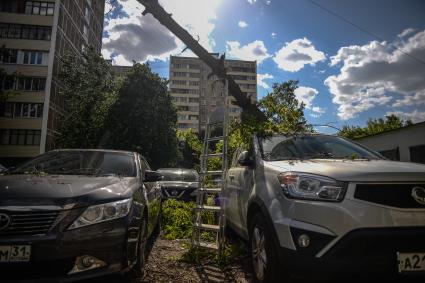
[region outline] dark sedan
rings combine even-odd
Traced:
[[[22,279],[43,282],[47,279],[70,281],[114,273],[123,273],[137,276],[141,274],[145,258],[145,247],[147,239],[159,226],[160,199],[161,193],[158,183],[160,176],[157,172],[151,171],[149,165],[141,155],[131,152],[103,150],[56,150],[39,156],[19,167],[0,176],[0,280]]]
[[[196,191],[198,187],[199,176],[196,170],[191,169],[169,168],[162,168],[157,170],[163,177],[162,181],[160,182],[164,199],[171,198],[187,201],[194,200],[196,199]]]

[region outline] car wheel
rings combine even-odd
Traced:
[[[283,280],[285,277],[280,267],[275,245],[276,241],[272,230],[267,226],[266,220],[262,214],[258,213],[252,219],[249,229],[249,251],[252,268],[254,275],[254,282],[258,283],[273,282],[290,282],[287,280]]]
[[[144,274],[144,270],[146,259],[146,250],[148,238],[147,237],[147,222],[145,218],[143,218],[137,246],[137,256],[136,263],[132,268],[127,275],[129,280],[131,281],[134,279],[138,279],[142,278]]]

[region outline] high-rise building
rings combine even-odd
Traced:
[[[3,51],[0,57],[0,67],[8,73],[15,73],[17,77],[13,82],[0,82],[2,89],[13,90],[13,94],[5,101],[0,101],[0,161],[10,162],[34,156],[47,150],[55,148],[54,140],[58,123],[65,112],[64,101],[60,94],[61,82],[59,75],[61,68],[61,58],[67,51],[79,54],[85,47],[92,46],[100,52],[102,42],[103,22],[105,1],[95,0],[43,0],[37,1],[15,0],[0,0],[0,45]]]
[[[201,59],[194,57],[187,57],[171,56],[170,61],[170,72],[169,76],[170,82],[170,92],[177,109],[178,117],[178,130],[192,129],[198,133],[202,124],[206,122],[209,111],[221,101],[224,93],[223,84],[217,81],[217,77],[211,74],[211,70]],[[243,92],[255,102],[257,95],[256,61],[229,60],[225,60],[225,66],[228,74],[230,74]],[[239,118],[242,110],[237,106],[231,104],[229,114],[231,118]],[[212,54],[213,56],[218,57],[218,54]]]

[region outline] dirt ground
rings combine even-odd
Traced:
[[[182,255],[188,250],[182,241],[177,240],[173,241],[165,239],[160,235],[154,243],[151,251],[148,260],[145,270],[145,275],[142,281],[143,283],[160,282],[186,283],[193,282],[238,282],[243,283],[248,282],[252,282],[247,260],[246,258],[236,258],[229,264],[223,268],[221,268],[214,264],[206,262],[201,265],[181,261]]]

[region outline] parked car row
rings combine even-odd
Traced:
[[[375,274],[381,277],[422,276],[425,272],[425,165],[390,161],[373,151],[341,137],[313,134],[299,135],[277,135],[265,138],[253,136],[250,146],[236,149],[226,176],[226,185],[220,199],[224,204],[227,226],[247,241],[255,282],[280,282],[295,277],[332,278],[363,274]],[[0,279],[31,279],[48,277],[70,281],[114,273],[127,274],[129,278],[140,276],[145,260],[147,239],[160,230],[161,200],[171,198],[187,201],[194,200],[198,187],[199,175],[195,170],[168,168],[153,171],[143,156],[133,152],[106,150],[55,150],[39,156],[14,169],[10,169],[0,175]]]

